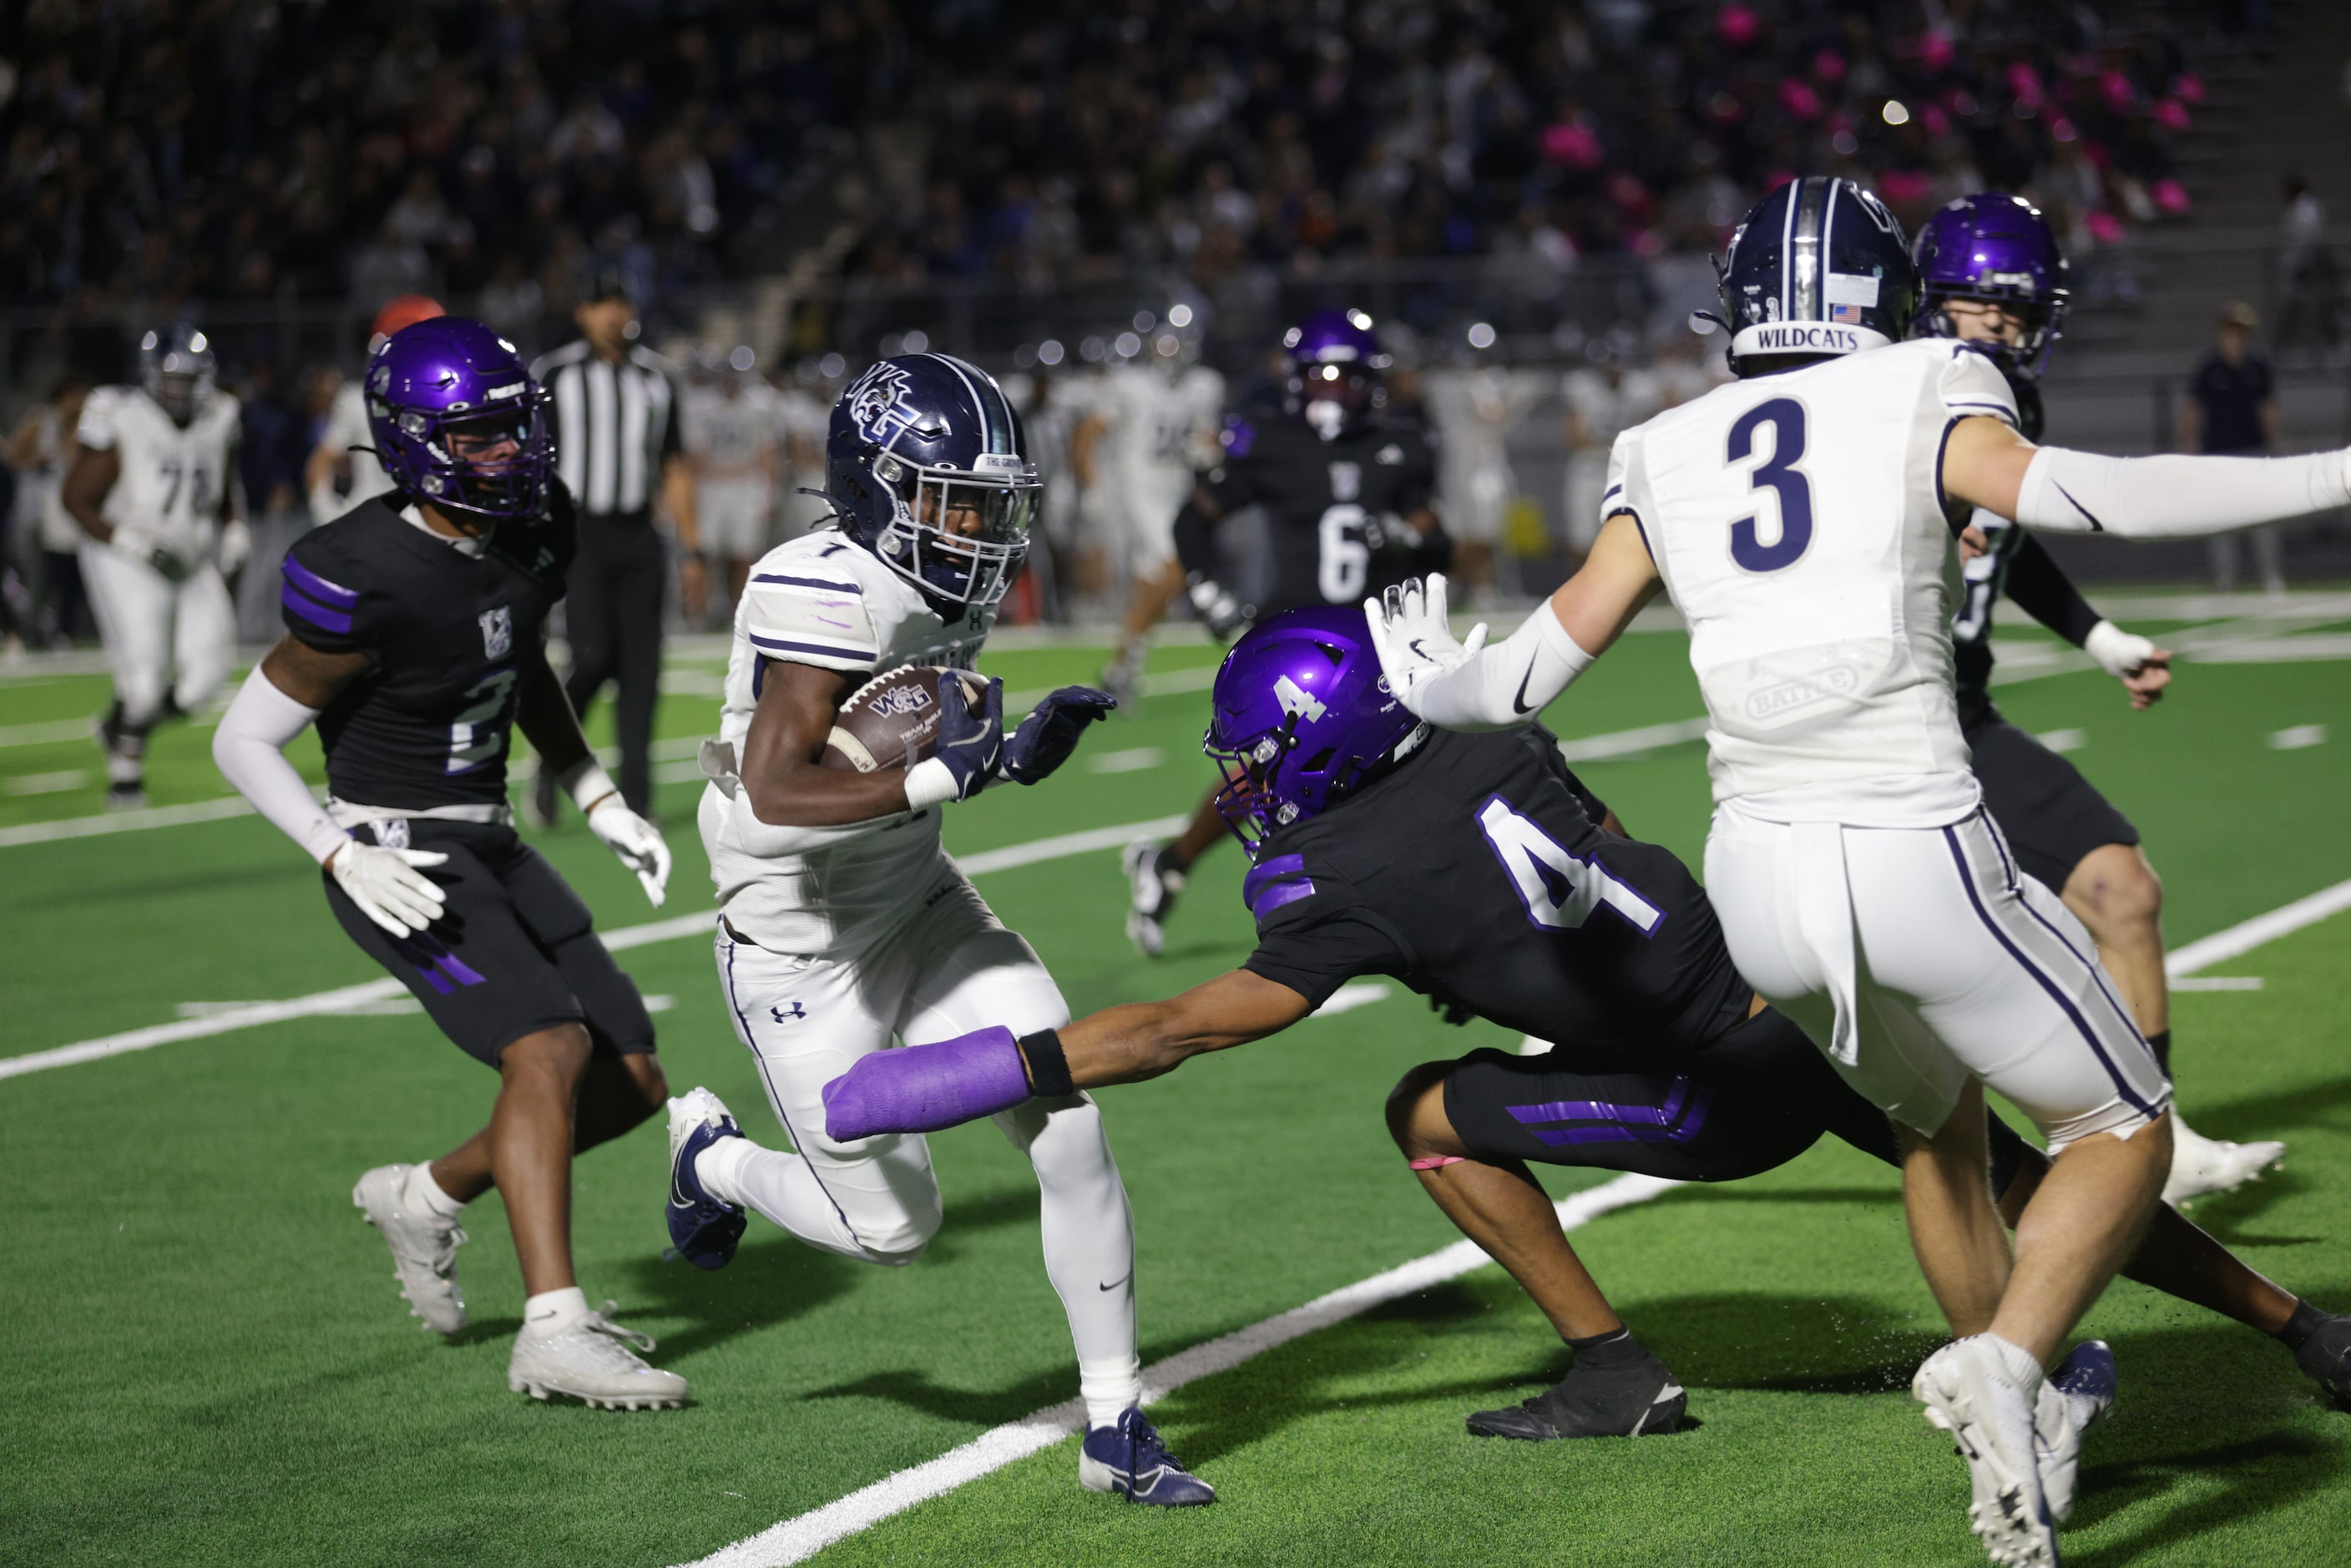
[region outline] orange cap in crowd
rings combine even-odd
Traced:
[[[415,322],[444,316],[445,312],[440,303],[427,296],[411,293],[393,297],[381,307],[372,322],[371,348]]]

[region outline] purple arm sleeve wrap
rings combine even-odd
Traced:
[[[822,1092],[829,1136],[836,1142],[850,1142],[882,1134],[920,1134],[960,1124],[1018,1105],[1032,1096],[1023,1061],[1013,1033],[1002,1027],[992,1027],[941,1042],[878,1051],[858,1059],[846,1073],[826,1084]]]

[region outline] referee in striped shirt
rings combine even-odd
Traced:
[[[667,565],[664,540],[653,524],[656,506],[674,522],[681,555],[681,596],[689,619],[701,614],[705,589],[690,470],[681,438],[676,382],[665,361],[634,343],[638,317],[625,273],[601,270],[574,314],[583,338],[543,357],[533,373],[550,396],[559,473],[578,507],[578,550],[567,581],[567,626],[572,657],[568,693],[582,720],[607,680],[616,682],[621,793],[632,810],[651,820],[651,745],[660,678]],[[534,816],[551,822],[557,810],[554,779],[542,770],[533,788]]]

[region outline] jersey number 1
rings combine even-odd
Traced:
[[[1541,929],[1580,929],[1596,908],[1605,905],[1646,937],[1654,935],[1665,913],[1615,877],[1597,861],[1578,858],[1499,795],[1489,799],[1479,811],[1479,824],[1495,855],[1511,880],[1531,924]]]
[[[1770,488],[1776,496],[1779,525],[1775,540],[1766,545],[1759,538],[1759,515],[1740,518],[1730,525],[1730,554],[1738,567],[1753,573],[1774,572],[1792,565],[1807,549],[1813,531],[1813,512],[1808,478],[1796,465],[1805,453],[1808,434],[1804,405],[1790,398],[1774,398],[1755,406],[1739,418],[1729,430],[1727,460],[1734,465],[1752,457],[1757,427],[1769,423],[1774,430],[1771,455],[1750,475],[1750,489]]]

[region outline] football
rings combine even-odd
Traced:
[[[937,682],[946,670],[934,666],[904,666],[876,675],[842,703],[820,762],[823,768],[868,772],[880,768],[911,765],[931,757],[941,718]],[[985,693],[986,682],[968,671],[960,673],[967,693],[976,701]]]

